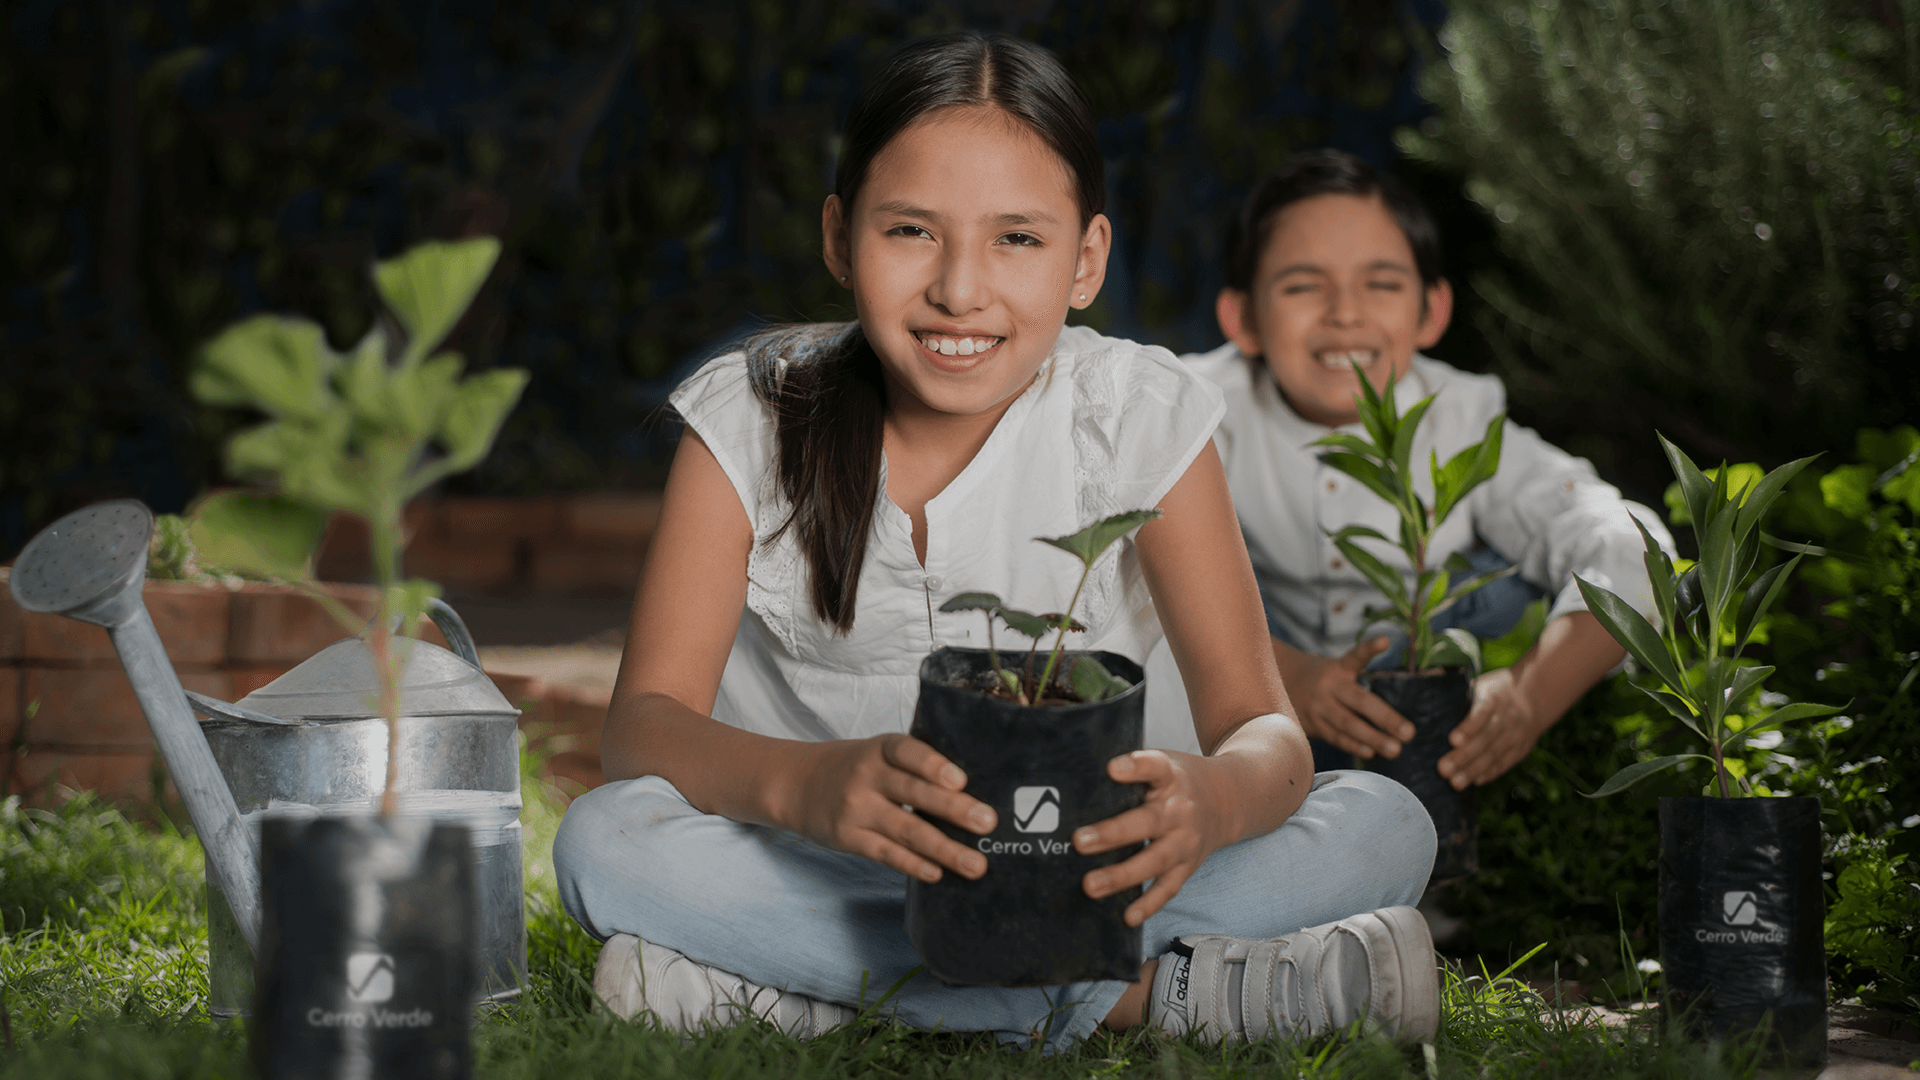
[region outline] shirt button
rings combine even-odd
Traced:
[[[926,587],[930,590],[937,591],[941,589],[944,583],[942,579],[936,576],[926,578]]]
[[[1336,481],[1332,480],[1328,480],[1326,486],[1327,490],[1330,492],[1336,492],[1338,486]]]
[[[1344,612],[1346,605],[1345,601],[1334,601],[1331,605],[1331,611],[1336,614]]]
[[[1331,569],[1335,571],[1343,570],[1344,566],[1344,561],[1338,557],[1333,557],[1330,563]]]

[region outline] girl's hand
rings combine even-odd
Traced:
[[[1389,647],[1390,639],[1378,637],[1361,642],[1337,659],[1321,657],[1274,642],[1275,657],[1301,725],[1309,737],[1319,739],[1366,760],[1378,756],[1396,758],[1404,741],[1413,738],[1414,726],[1378,696],[1358,684],[1357,677],[1371,659]]]
[[[812,744],[817,756],[805,764],[792,811],[785,817],[788,827],[818,844],[866,857],[926,882],[938,881],[944,867],[975,880],[986,871],[986,856],[953,840],[905,806],[914,807],[978,834],[991,833],[997,820],[993,808],[961,792],[967,781],[965,773],[926,743],[906,735],[893,734],[864,739]]]
[[[1226,842],[1219,817],[1204,806],[1194,767],[1206,759],[1149,749],[1120,756],[1109,761],[1108,774],[1115,782],[1148,784],[1144,804],[1099,823],[1079,828],[1072,837],[1075,849],[1083,854],[1095,854],[1150,840],[1146,849],[1118,864],[1090,871],[1082,881],[1087,896],[1098,899],[1152,879],[1153,884],[1124,913],[1127,926],[1139,926],[1166,904],[1209,855]]]

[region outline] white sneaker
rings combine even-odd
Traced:
[[[739,1023],[750,1015],[766,1020],[795,1039],[809,1039],[851,1022],[858,1013],[849,1007],[754,984],[738,976],[700,964],[675,951],[628,934],[616,934],[604,943],[595,969],[594,990],[611,1011],[625,1020],[644,1010],[654,1013],[669,1030],[692,1033]]]
[[[1183,938],[1160,960],[1153,983],[1147,1021],[1175,1037],[1194,1031],[1217,1041],[1310,1037],[1347,1029],[1355,1025],[1403,1040],[1428,1039],[1436,1033],[1439,1014],[1438,969],[1429,929],[1416,908],[1398,905],[1267,941],[1208,934]]]

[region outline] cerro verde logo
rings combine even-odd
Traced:
[[[362,952],[349,955],[346,962],[346,985],[348,1001],[358,1004],[369,1004],[389,1001],[395,993],[393,956],[378,952]]]
[[[1734,926],[1745,926],[1754,924],[1758,920],[1757,899],[1754,892],[1750,890],[1735,890],[1726,892],[1723,897],[1722,912],[1726,924]]]
[[[378,1005],[393,998],[396,988],[396,964],[392,955],[382,952],[368,951],[349,954],[345,966],[345,984],[347,1003],[356,1006]],[[406,1012],[395,1012],[387,1008],[354,1008],[337,1011],[313,1007],[307,1010],[306,1021],[310,1026],[320,1028],[382,1029],[421,1028],[433,1024],[433,1011],[418,1007]]]
[[[1059,829],[1060,813],[1060,798],[1057,788],[1050,786],[1029,786],[1016,788],[1013,797],[1014,825],[1018,831],[1028,833],[1051,833]]]

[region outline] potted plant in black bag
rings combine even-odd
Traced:
[[[1613,593],[1581,579],[1577,583],[1593,614],[1657,684],[1639,688],[1707,744],[1707,752],[1668,755],[1626,766],[1602,784],[1593,797],[1608,796],[1661,771],[1698,761],[1710,769],[1702,797],[1660,798],[1659,925],[1664,998],[1689,1027],[1710,1039],[1763,1031],[1774,1052],[1797,1064],[1825,1061],[1827,1019],[1819,799],[1808,797],[1756,798],[1746,778],[1728,767],[1728,754],[1745,749],[1754,735],[1792,722],[1831,715],[1846,707],[1793,702],[1752,717],[1741,712],[1775,668],[1741,661],[1742,653],[1799,562],[1800,555],[1756,573],[1761,544],[1759,522],[1790,479],[1814,459],[1799,458],[1732,492],[1725,465],[1710,479],[1681,451],[1661,436],[1698,542],[1699,561],[1681,571],[1647,532],[1645,562],[1662,626],[1657,628]]]
[[[1433,619],[1488,583],[1513,572],[1511,567],[1477,574],[1458,552],[1437,567],[1429,565],[1430,538],[1473,489],[1493,477],[1498,469],[1505,413],[1493,417],[1482,441],[1462,449],[1443,465],[1434,454],[1430,466],[1434,502],[1430,508],[1414,489],[1411,456],[1416,429],[1434,399],[1429,395],[1401,414],[1394,399],[1394,378],[1379,392],[1355,364],[1361,392],[1355,402],[1367,437],[1335,431],[1312,444],[1331,448],[1320,457],[1385,499],[1400,516],[1397,544],[1412,568],[1413,583],[1355,541],[1362,538],[1393,544],[1397,541],[1366,525],[1350,525],[1330,534],[1335,547],[1388,599],[1387,607],[1367,607],[1362,635],[1384,624],[1406,636],[1404,670],[1364,670],[1358,680],[1414,725],[1415,733],[1395,759],[1371,758],[1367,766],[1403,784],[1419,798],[1433,820],[1439,842],[1432,879],[1443,883],[1477,871],[1476,828],[1470,793],[1457,791],[1437,772],[1438,761],[1450,750],[1449,735],[1469,715],[1472,679],[1482,664],[1478,638],[1462,628],[1433,629]]]
[[[947,835],[988,855],[988,871],[975,881],[948,874],[936,883],[908,881],[906,931],[931,973],[948,983],[968,985],[1053,985],[1096,979],[1135,980],[1142,963],[1141,930],[1125,926],[1124,911],[1141,892],[1137,886],[1097,900],[1086,896],[1081,879],[1094,868],[1119,863],[1141,849],[1139,845],[1091,856],[1076,853],[1069,839],[1075,830],[1140,805],[1145,785],[1116,783],[1106,773],[1110,759],[1142,748],[1144,736],[1144,676],[1138,662],[1111,652],[1067,651],[1065,633],[1084,629],[1071,615],[1095,562],[1114,543],[1161,512],[1147,509],[1114,515],[1069,536],[1038,539],[1080,558],[1082,574],[1065,612],[1037,615],[1009,608],[994,594],[969,591],[946,600],[940,611],[981,610],[988,620],[987,649],[940,648],[926,658],[920,667],[920,694],[910,734],[931,745],[968,774],[967,793],[993,807],[999,820],[994,832],[982,838],[927,815]],[[995,621],[1032,640],[1024,655],[1003,654],[993,645]],[[1056,638],[1043,659],[1039,645],[1050,630]]]
[[[402,507],[428,486],[478,463],[527,381],[523,370],[495,370],[461,378],[462,358],[437,349],[483,285],[499,253],[497,240],[425,244],[374,268],[374,285],[391,318],[344,355],[330,350],[317,323],[266,314],[235,324],[206,345],[191,387],[205,404],[251,408],[267,419],[233,436],[226,449],[229,470],[270,490],[219,494],[199,504],[190,528],[200,557],[224,568],[299,584],[312,582],[308,567],[332,511],[354,512],[368,521],[379,596],[377,616],[366,624],[317,589],[311,591],[352,634],[365,634],[388,732],[386,784],[377,815],[263,818],[260,838],[262,927],[256,956],[252,1052],[264,1077],[465,1077],[471,1073],[470,1016],[478,977],[473,944],[478,920],[474,860],[466,827],[396,813],[400,692],[396,675],[408,656],[405,638],[439,590],[431,582],[401,579]]]

